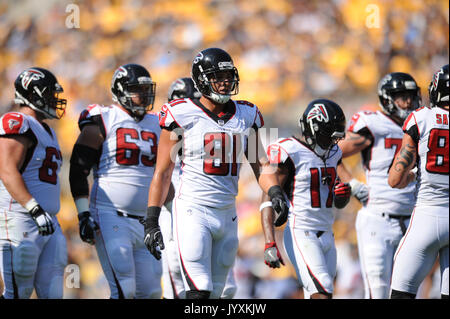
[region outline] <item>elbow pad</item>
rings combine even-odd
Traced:
[[[75,144],[72,153],[70,161],[69,181],[72,195],[75,198],[82,196],[89,196],[89,188],[88,177],[91,169],[94,165],[98,163],[99,156],[100,154],[99,150],[94,149],[88,146],[83,145],[79,144]]]

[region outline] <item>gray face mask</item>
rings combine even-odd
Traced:
[[[314,151],[316,154],[317,155],[322,158],[326,156],[328,154],[329,150],[330,149],[324,149],[320,147],[320,146],[316,144],[314,147]]]
[[[231,96],[230,94],[220,94],[215,92],[211,92],[210,95],[208,95],[209,98],[216,102],[220,104],[224,104],[230,100]]]

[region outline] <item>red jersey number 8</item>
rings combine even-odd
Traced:
[[[428,142],[428,147],[429,151],[427,152],[426,161],[426,170],[431,173],[446,175],[450,174],[449,173],[449,130],[443,129],[432,129],[430,132]]]
[[[237,176],[237,142],[240,141],[237,135],[232,136],[233,140],[231,144],[231,137],[226,133],[220,132],[222,133],[207,133],[204,137],[204,148],[205,156],[203,166],[204,173],[211,175],[226,176],[229,174],[231,165],[231,176]],[[231,156],[228,154],[230,150],[230,146],[232,146],[232,152]]]

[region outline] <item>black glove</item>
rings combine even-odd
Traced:
[[[343,183],[336,179],[336,182],[333,189],[335,207],[341,209],[347,205],[350,199],[351,193],[351,187],[349,183]]]
[[[38,204],[28,211],[29,212],[34,221],[38,228],[39,232],[40,235],[45,236],[53,234],[55,230],[53,224],[51,215],[44,211],[41,206]]]
[[[161,258],[161,252],[157,249],[158,245],[161,251],[165,248],[162,235],[161,230],[159,226],[159,216],[162,208],[156,206],[152,206],[147,208],[147,217],[144,223],[144,230],[145,234],[144,243],[152,255],[158,260]]]
[[[88,211],[86,211],[79,214],[78,213],[79,225],[79,229],[80,237],[83,241],[92,245],[96,244],[95,243],[95,239],[94,234],[99,228],[98,224],[93,219]]]
[[[286,221],[288,216],[289,209],[284,197],[283,192],[280,186],[276,185],[271,187],[268,191],[268,195],[270,198],[272,203],[272,207],[275,213],[274,225],[278,227],[279,226],[283,225]]]

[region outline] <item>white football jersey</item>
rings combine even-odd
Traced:
[[[333,206],[334,202],[333,197],[333,188],[337,177],[336,168],[342,157],[342,152],[336,144],[331,150],[329,158],[325,162],[319,157],[314,152],[295,137],[289,138],[282,138],[269,145],[267,149],[268,157],[271,164],[278,164],[283,163],[288,164],[289,158],[295,170],[295,175],[289,176],[285,186],[284,190],[290,201],[290,212],[294,215],[296,227],[300,228],[327,231],[331,230],[334,219]]]
[[[58,175],[62,164],[62,156],[55,132],[45,123],[41,124],[36,119],[31,116],[16,112],[11,112],[3,115],[0,119],[0,136],[21,135],[29,136],[33,141],[34,146],[27,151],[25,161],[20,170],[23,179],[28,190],[45,211],[52,215],[56,215],[60,208],[60,184]],[[0,208],[10,211],[17,212],[27,212],[27,210],[14,200],[5,188],[4,184],[0,180]]]
[[[449,112],[439,107],[428,108],[424,107],[413,112],[406,120],[403,127],[405,133],[409,134],[417,143],[419,166],[418,175],[420,184],[418,194],[417,203],[426,206],[446,205],[448,208],[449,199]]]
[[[397,153],[401,148],[403,133],[402,128],[384,113],[380,111],[375,112],[365,111],[355,113],[349,122],[348,131],[364,135],[369,135],[373,141],[372,144],[361,152],[366,175],[366,180],[369,191],[368,206],[381,206],[386,210],[399,215],[410,215],[413,209],[416,198],[416,182],[412,182],[406,187],[402,189],[395,189],[390,187],[388,180],[389,170]]]
[[[234,204],[238,189],[238,180],[242,157],[247,146],[247,140],[252,128],[257,129],[263,126],[263,118],[256,106],[246,101],[229,101],[225,106],[223,114],[215,115],[204,107],[198,100],[184,99],[177,99],[163,105],[160,114],[160,126],[183,136],[179,144],[182,151],[179,185],[176,190],[176,196],[184,200],[211,207],[222,207]],[[255,141],[250,141],[249,145]]]
[[[156,162],[157,148],[161,130],[159,126],[157,113],[147,113],[141,121],[137,122],[124,110],[117,105],[103,106],[93,104],[81,113],[79,121],[80,130],[85,124],[95,124],[99,126],[105,138],[101,150],[98,166],[94,168],[94,181],[91,192],[90,203],[92,208],[113,209],[140,216],[145,216],[148,200],[148,193]]]

